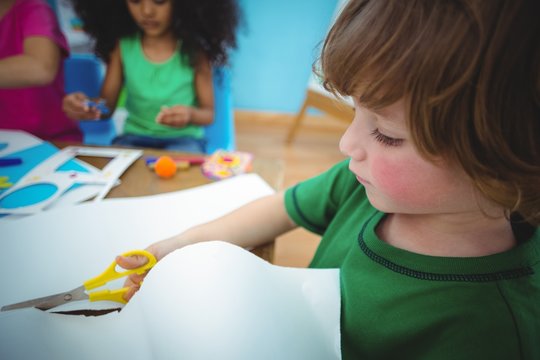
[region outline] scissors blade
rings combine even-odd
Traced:
[[[88,299],[88,295],[86,294],[84,286],[80,286],[70,291],[56,294],[49,296],[37,298],[25,301],[4,306],[0,310],[1,312],[6,311],[18,309],[22,308],[33,307],[43,310],[48,310],[57,306],[73,301],[83,300]]]

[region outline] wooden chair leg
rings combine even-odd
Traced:
[[[326,95],[311,89],[307,89],[306,96],[303,105],[293,122],[286,138],[286,144],[290,144],[294,140],[308,108],[314,108],[340,120],[350,123],[354,116],[355,112],[352,104],[350,104],[345,101],[341,101],[331,96]]]
[[[304,117],[306,111],[308,107],[308,97],[306,97],[306,99],[303,104],[302,107],[294,120],[294,121],[289,130],[288,134],[286,138],[286,143],[289,144],[293,141]]]

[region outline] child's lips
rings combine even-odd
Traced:
[[[159,24],[157,22],[149,21],[144,21],[141,23],[142,27],[147,28],[154,28],[158,26]]]
[[[370,184],[370,182],[364,178],[357,175],[357,173],[353,168],[349,167],[349,169],[355,176],[358,182],[362,184],[363,185]]]
[[[358,176],[356,176],[356,178],[358,181],[359,182],[363,185],[370,184],[369,181],[365,180],[365,179]]]

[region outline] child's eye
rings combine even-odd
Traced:
[[[375,140],[387,146],[398,146],[402,144],[403,143],[403,139],[398,139],[390,137],[387,136],[383,134],[376,128],[371,133],[372,136],[374,136]]]

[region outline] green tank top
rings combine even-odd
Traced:
[[[124,76],[124,85],[126,89],[126,101],[125,105],[128,115],[124,127],[124,133],[162,138],[188,137],[199,138],[204,138],[204,130],[201,126],[189,125],[183,128],[178,128],[162,125],[154,121],[162,106],[184,105],[189,106],[197,106],[194,82],[194,69],[190,66],[188,57],[177,51],[166,61],[158,63],[150,61],[145,56],[141,44],[140,35],[121,39],[120,46]]]

